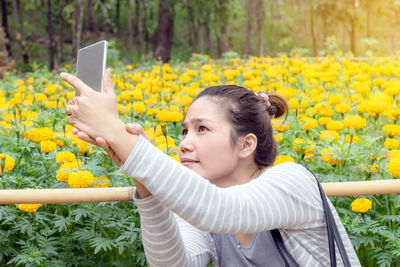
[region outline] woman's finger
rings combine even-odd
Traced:
[[[92,144],[97,146],[97,144],[96,140],[92,138],[88,135],[85,133],[81,131],[79,131],[76,135],[78,138],[84,141]]]
[[[119,166],[123,163],[122,162],[120,159],[111,148],[105,140],[106,139],[100,138],[102,137],[97,137],[95,140],[99,146],[105,150],[112,160],[113,162]]]
[[[103,91],[104,93],[108,93],[115,94],[113,86],[113,82],[111,78],[111,69],[109,68],[104,72],[103,79]]]
[[[126,125],[126,129],[129,133],[138,135],[142,135],[144,137],[148,140],[149,140],[149,138],[147,134],[144,130],[142,126],[141,125],[136,123],[135,124],[131,124],[129,123],[127,124]]]
[[[72,132],[75,136],[76,135],[81,131],[77,128],[75,126],[72,130]]]
[[[71,85],[78,91],[79,95],[88,95],[93,90],[89,87],[88,87],[85,83],[75,76],[68,73],[63,72],[59,74],[61,78],[62,79]]]

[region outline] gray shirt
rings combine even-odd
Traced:
[[[213,238],[217,253],[219,266],[224,267],[232,267],[236,266],[247,267],[269,267],[267,266],[276,267],[285,266],[273,239],[270,231],[266,231],[264,232],[258,232],[253,234],[252,242],[250,245],[238,244],[235,235],[231,234],[211,233],[212,238]]]
[[[141,216],[142,239],[148,261],[151,266],[205,267],[212,256],[217,267],[219,262],[213,238],[210,233],[247,234],[279,229],[286,249],[300,266],[329,266],[329,250],[324,211],[318,187],[313,175],[301,165],[293,163],[285,163],[272,167],[248,183],[220,189],[193,171],[180,164],[159,150],[140,135],[139,139],[127,160],[121,168],[120,172],[136,178],[152,192],[152,196],[142,199],[134,198]],[[328,199],[330,206],[352,266],[361,266],[353,247],[335,209]],[[336,248],[336,255],[338,266],[344,266]]]

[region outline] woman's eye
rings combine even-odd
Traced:
[[[200,132],[204,131],[208,131],[208,128],[204,126],[200,126],[199,129]]]
[[[181,133],[182,135],[186,135],[188,131],[187,129],[182,129]]]

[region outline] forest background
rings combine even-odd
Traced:
[[[0,67],[10,70],[16,66],[18,70],[29,71],[38,66],[46,66],[52,70],[73,62],[79,48],[105,38],[110,42],[109,60],[122,60],[125,64],[156,59],[160,59],[164,62],[171,60],[188,60],[193,53],[206,54],[213,58],[219,58],[226,52],[243,57],[254,56],[278,56],[282,54],[305,56],[323,56],[329,54],[341,54],[353,56],[384,56],[398,53],[399,31],[400,18],[396,16],[400,11],[400,0],[375,1],[369,0],[219,0],[212,1],[202,0],[78,0],[1,0],[1,24],[3,29],[0,42],[1,58]]]

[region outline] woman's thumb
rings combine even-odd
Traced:
[[[104,72],[103,79],[103,92],[106,93],[111,93],[115,94],[113,87],[113,82],[111,78],[111,69],[109,68]]]

